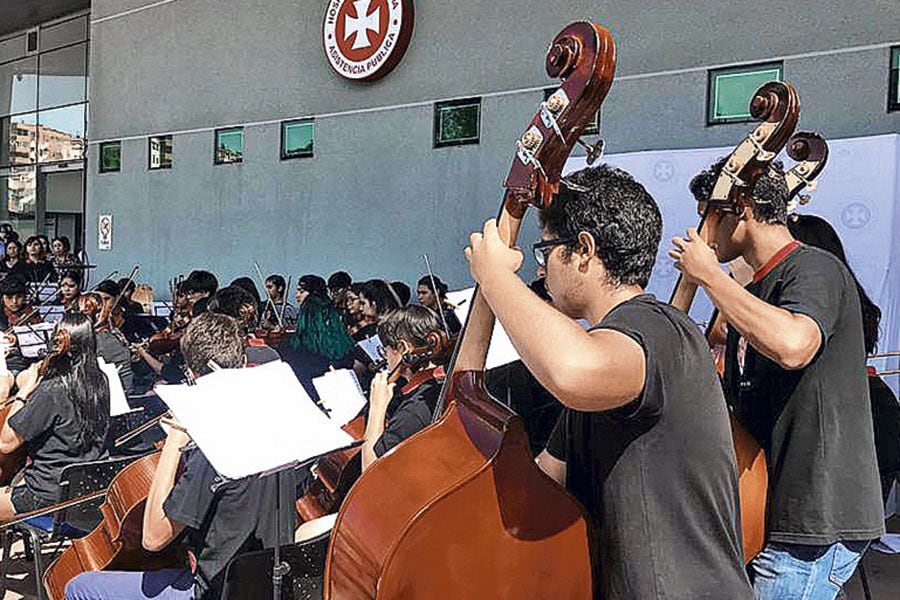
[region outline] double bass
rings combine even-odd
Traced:
[[[535,465],[521,419],[507,407],[492,399],[484,387],[483,370],[495,317],[478,289],[451,362],[435,415],[437,421],[393,449],[365,471],[342,504],[333,529],[327,555],[324,598],[592,598],[593,592],[590,531],[584,507]],[[498,220],[500,234],[509,245],[514,244],[528,203],[548,207],[556,194],[563,165],[591,118],[599,108],[612,83],[615,65],[615,45],[610,31],[592,22],[576,22],[563,29],[553,40],[546,58],[546,72],[563,83],[542,105],[518,140]]]
[[[800,111],[799,97],[793,86],[784,82],[769,82],[760,87],[754,94],[750,103],[750,114],[760,123],[741,141],[727,158],[704,209],[697,233],[706,243],[713,239],[719,220],[719,212],[711,209],[716,208],[738,212],[753,202],[752,193],[756,180],[770,167],[770,163],[787,144],[789,156],[802,162],[791,171],[789,188],[793,196],[817,176],[827,156],[827,145],[823,148],[824,140],[815,134],[802,133],[792,136],[797,125]],[[731,413],[731,425],[739,477],[739,494],[743,551],[745,562],[752,560],[761,550],[765,543],[765,527],[768,474],[764,453],[758,443]],[[678,280],[669,303],[687,313],[690,309],[698,286],[682,277]],[[708,339],[712,334],[712,326],[707,333]],[[717,322],[715,315],[710,323]]]

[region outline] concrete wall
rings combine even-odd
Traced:
[[[834,138],[899,131],[900,113],[886,113],[888,50],[884,45],[899,40],[900,5],[894,0],[859,3],[828,1],[802,7],[766,0],[754,4],[761,17],[749,18],[746,6],[702,0],[689,3],[616,1],[602,7],[593,2],[540,3],[507,0],[416,3],[416,28],[407,55],[394,72],[375,84],[352,84],[332,75],[321,48],[321,24],[326,2],[271,0],[228,2],[224,0],[95,0],[92,6],[90,124],[87,231],[88,248],[104,270],[142,262],[144,278],[161,290],[171,274],[209,265],[225,280],[248,272],[255,258],[268,270],[296,274],[347,268],[358,278],[379,275],[411,281],[423,270],[420,254],[428,251],[440,272],[455,286],[469,281],[460,251],[469,232],[495,211],[514,140],[541,100],[540,87],[553,85],[542,70],[547,43],[567,21],[593,17],[611,28],[618,41],[619,78],[604,105],[602,121],[608,152],[732,145],[747,131],[747,125],[705,126],[707,68],[717,65],[785,57],[785,78],[798,86],[804,106],[802,126]],[[432,100],[483,95],[481,144],[432,150]],[[279,161],[279,119],[316,115],[316,158]],[[246,126],[244,164],[214,166],[212,161],[213,127],[258,123]],[[147,171],[147,134],[174,132],[174,167],[168,171]],[[97,174],[97,141],[123,138],[122,173]],[[96,220],[101,212],[115,215],[114,250],[96,252]],[[380,106],[386,109],[355,115],[320,116]]]

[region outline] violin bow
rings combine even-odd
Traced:
[[[287,295],[291,288],[292,280],[292,276],[289,275],[287,281],[285,289],[283,293],[281,312],[279,320],[283,328],[284,319],[284,315],[287,303]]]
[[[445,333],[449,339],[451,335],[449,329],[443,310],[441,305],[442,301],[438,294],[438,292],[435,281],[435,277],[427,253],[423,253],[423,257],[428,273],[431,284],[431,288],[437,299],[438,307],[437,311],[440,317],[443,327]]]
[[[262,286],[263,293],[266,295],[267,305],[271,307],[273,313],[278,321],[280,327],[284,329],[278,310],[265,287],[265,279],[263,276],[262,271],[258,262],[254,261],[253,265]]]
[[[124,286],[120,290],[105,317],[104,323],[110,320],[113,311],[119,304],[124,295],[125,291],[130,284],[133,283],[135,277],[140,270],[140,264],[135,264]],[[98,326],[102,325],[103,323],[98,323]]]

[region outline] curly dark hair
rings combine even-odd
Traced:
[[[213,361],[222,368],[241,368],[244,364],[243,336],[240,325],[237,320],[227,315],[211,312],[205,312],[192,320],[186,331],[180,340],[180,348],[186,364],[197,376],[209,372],[208,362]]]
[[[773,161],[770,166],[757,180],[751,193],[753,217],[756,221],[769,224],[780,224],[785,225],[787,221],[788,190],[785,178],[783,164],[779,161]],[[709,199],[727,158],[723,157],[706,169],[695,176],[689,184],[689,189],[699,203]]]
[[[601,165],[579,171],[568,176],[561,182],[560,193],[550,207],[541,212],[540,224],[547,232],[559,237],[577,237],[580,232],[587,232],[594,237],[598,256],[605,266],[610,283],[614,285],[638,285],[645,288],[649,280],[662,234],[662,218],[657,204],[644,187],[626,172],[608,165]],[[570,256],[579,243],[575,241],[565,246],[566,257]]]

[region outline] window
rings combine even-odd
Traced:
[[[151,136],[148,140],[149,170],[168,169],[172,168],[173,143],[171,134],[162,136]]]
[[[304,120],[286,121],[281,123],[281,159],[283,160],[295,158],[312,157],[314,152],[314,123],[312,119],[302,119]]]
[[[0,115],[14,114],[35,111],[37,104],[37,57],[28,57],[0,65],[0,92]]]
[[[99,173],[118,172],[121,170],[121,142],[119,141],[101,143],[99,147]]]
[[[891,48],[890,59],[889,88],[888,111],[900,111],[900,46]]]
[[[435,148],[446,146],[469,144],[478,144],[480,136],[480,118],[481,98],[471,98],[467,99],[457,100],[435,103],[434,118],[433,143]]]
[[[224,129],[215,130],[214,135],[215,140],[214,159],[214,164],[221,164],[238,163],[242,162],[243,152],[243,128],[228,128]]]
[[[710,70],[708,80],[707,125],[747,122],[753,121],[749,109],[750,101],[755,91],[765,83],[775,80],[782,81],[783,67],[782,63],[768,63],[756,65]]]
[[[39,109],[84,102],[86,100],[87,44],[83,43],[44,53],[40,55],[39,72]]]
[[[582,134],[583,135],[595,135],[599,134],[600,110],[599,110],[594,114],[592,119],[588,124]],[[543,94],[543,100],[546,101],[558,88],[545,88]]]

